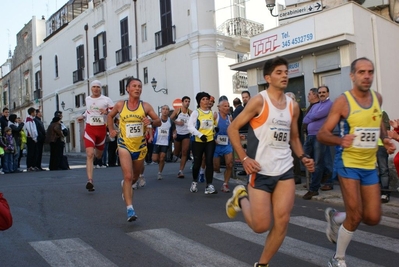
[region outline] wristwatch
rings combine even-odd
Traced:
[[[299,160],[301,160],[301,162],[303,158],[312,158],[310,156],[306,154],[301,154],[303,155],[299,156]]]

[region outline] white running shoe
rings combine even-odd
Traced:
[[[190,189],[190,192],[194,193],[198,191],[197,184],[197,182],[192,182]]]
[[[146,185],[146,181],[144,177],[144,175],[140,175],[138,181],[138,186],[140,187],[144,187]]]
[[[216,194],[218,193],[214,186],[211,184],[209,184],[205,189],[205,194]]]
[[[161,179],[163,178],[161,173],[158,173],[157,179],[159,180],[163,180]]]
[[[345,267],[347,266],[345,260],[346,259],[341,259],[333,257],[333,258],[329,260],[328,265],[330,267]]]
[[[329,241],[335,244],[337,240],[338,234],[339,229],[340,225],[336,223],[334,219],[334,215],[337,211],[335,209],[328,207],[325,211],[325,218],[327,222],[326,235]]]
[[[136,183],[132,184],[132,188],[133,190],[138,189],[138,180]]]

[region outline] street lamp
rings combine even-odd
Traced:
[[[266,4],[266,6],[270,12],[271,16],[276,17],[278,17],[278,14],[276,15],[273,14],[273,10],[275,6],[275,0],[265,0]]]
[[[65,110],[65,104],[63,100],[61,103],[62,110],[63,109],[65,111],[69,111],[73,112],[73,109],[71,108],[66,108]]]
[[[158,90],[156,90],[157,84],[157,82],[154,77],[151,82],[151,84],[155,92],[157,93],[162,91],[164,94],[168,94],[168,89],[164,88],[162,88]]]

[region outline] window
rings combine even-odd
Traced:
[[[155,33],[155,45],[156,49],[159,49],[168,45],[173,44],[175,43],[176,35],[176,30],[174,25],[172,25],[171,2],[170,0],[160,0],[160,13],[161,29],[160,31]]]
[[[103,85],[102,88],[102,93],[103,95],[108,97],[108,85]]]
[[[107,57],[106,40],[106,32],[103,32],[94,37],[94,60],[97,61],[99,60]]]
[[[84,56],[84,45],[80,45],[76,47],[77,65],[77,70],[73,72],[73,83],[76,83],[84,80],[84,69],[85,65]]]
[[[127,80],[130,78],[126,78],[124,79],[119,81],[119,85],[120,95],[122,96],[126,94],[126,90]]]
[[[37,71],[35,74],[35,90],[41,90],[41,71]]]
[[[143,70],[144,82],[144,84],[148,84],[148,69],[146,66]]]
[[[84,56],[84,45],[79,45],[77,48],[76,46],[77,63],[77,69],[83,69],[85,67]]]
[[[238,18],[238,17],[242,18],[246,18],[245,4],[245,0],[234,0],[233,4],[233,8],[234,18]]]
[[[3,92],[3,105],[6,106],[7,104],[7,92],[5,92],[7,91]]]
[[[144,23],[141,27],[142,42],[148,41],[147,40],[147,25],[145,24]]]
[[[106,32],[102,32],[93,38],[94,48],[94,54],[93,73],[95,74],[106,71],[106,63],[105,58],[107,57],[106,36]]]
[[[120,21],[121,40],[121,48],[124,48],[129,46],[129,42],[128,27],[128,17],[126,17]]]
[[[78,108],[82,106],[86,106],[85,100],[86,96],[86,94],[84,93],[82,93],[75,96],[75,107]]]
[[[58,57],[56,54],[55,59],[55,78],[58,78],[59,77],[58,66]]]

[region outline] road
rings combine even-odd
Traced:
[[[112,266],[252,266],[257,261],[262,250],[266,234],[255,234],[246,226],[241,213],[232,221],[225,214],[225,203],[231,194],[204,195],[204,185],[200,184],[198,193],[190,193],[189,164],[186,168],[186,179],[176,179],[178,163],[168,163],[165,168],[163,180],[156,181],[157,165],[146,166],[147,185],[135,191],[134,207],[138,215],[138,220],[131,223],[126,222],[125,205],[121,198],[121,171],[119,167],[94,170],[96,192],[90,193],[85,190],[86,177],[83,158],[69,158],[72,170],[64,171],[24,173],[4,175],[0,175],[0,190],[8,200],[12,210],[14,225],[8,230],[0,233],[0,266],[14,267],[29,266],[91,266],[95,267]],[[318,201],[305,201],[297,197],[292,214],[288,234],[280,250],[272,260],[271,266],[296,266],[300,267],[327,266],[327,261],[334,253],[335,247],[325,237],[324,209],[330,204]],[[396,266],[399,255],[399,218],[384,217],[380,225],[373,227],[361,225],[348,249],[347,266]],[[220,188],[222,181],[215,181],[216,189]]]

